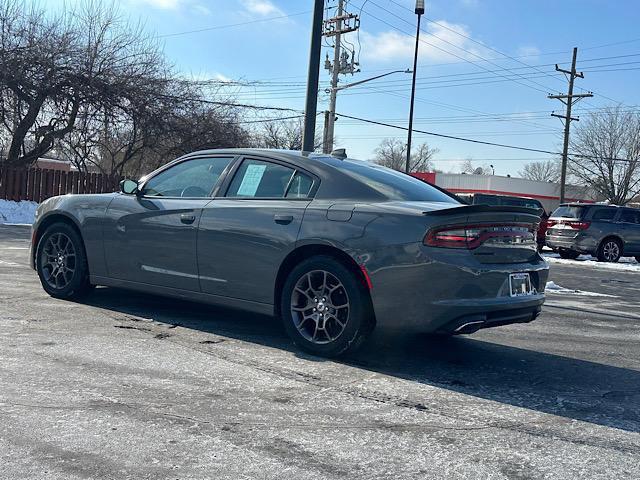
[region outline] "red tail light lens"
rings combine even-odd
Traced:
[[[570,226],[572,229],[579,230],[585,230],[589,228],[590,226],[590,222],[573,221],[566,222],[566,224]]]
[[[536,237],[536,225],[524,224],[490,224],[486,225],[479,225],[457,226],[439,227],[429,230],[423,241],[424,245],[433,247],[450,248],[475,249],[488,240],[501,238],[511,240],[515,243],[523,243],[530,242],[535,243]]]

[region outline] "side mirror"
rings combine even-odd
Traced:
[[[138,183],[134,181],[129,179],[125,179],[120,182],[120,191],[125,194],[130,195],[137,194],[138,190]]]

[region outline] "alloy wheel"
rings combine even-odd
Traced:
[[[316,344],[327,344],[337,339],[344,331],[348,321],[350,309],[349,299],[345,288],[341,281],[333,274],[324,270],[314,270],[303,275],[296,283],[291,299],[291,312],[296,328],[305,339]]]
[[[603,250],[603,256],[607,262],[614,262],[619,258],[620,254],[620,248],[616,241],[609,241],[604,245]]]
[[[41,266],[44,279],[50,287],[60,290],[65,288],[72,280],[76,267],[76,253],[74,245],[71,239],[65,233],[54,233],[47,239],[41,254]]]

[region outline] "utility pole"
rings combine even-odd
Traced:
[[[593,93],[579,94],[574,94],[574,82],[576,77],[584,78],[584,73],[576,71],[577,52],[578,48],[574,46],[573,53],[571,70],[569,71],[562,69],[556,64],[555,69],[565,74],[569,82],[568,94],[548,95],[548,98],[559,100],[566,105],[566,115],[560,115],[553,113],[551,115],[564,120],[564,138],[562,158],[560,194],[560,204],[565,202],[567,168],[568,160],[568,153],[570,134],[570,125],[572,121],[579,121],[579,117],[572,117],[572,106],[583,98],[593,97]]]
[[[359,71],[357,62],[355,58],[355,52],[352,52],[350,58],[348,53],[342,50],[341,45],[342,35],[358,30],[360,21],[358,16],[353,14],[345,13],[344,8],[345,0],[338,0],[337,12],[335,17],[328,19],[324,22],[324,31],[323,35],[326,37],[333,37],[335,41],[333,63],[330,62],[328,55],[325,62],[325,69],[329,70],[331,74],[331,85],[329,91],[329,109],[325,114],[323,141],[323,153],[329,153],[333,150],[335,122],[336,118],[336,107],[339,78],[339,74],[356,73]]]
[[[417,26],[415,47],[411,95],[410,102],[410,109],[408,130],[407,151],[405,173],[410,174],[410,169],[411,149],[412,143],[413,121],[414,113],[415,93],[416,87],[417,67],[419,47],[420,35],[421,16],[425,13],[425,4],[424,0],[416,0],[415,13],[417,16]]]
[[[315,145],[315,134],[317,107],[317,101],[319,81],[320,60],[321,56],[322,31],[324,11],[324,0],[315,0],[313,14],[308,73],[306,100],[302,151],[313,152]]]

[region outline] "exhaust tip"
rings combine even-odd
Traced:
[[[486,320],[479,320],[475,321],[469,321],[464,323],[457,327],[454,331],[455,334],[469,334],[477,332],[484,324]]]

